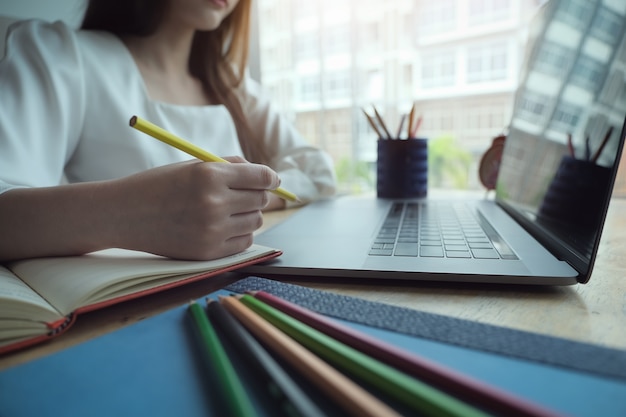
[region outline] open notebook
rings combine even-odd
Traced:
[[[0,355],[57,337],[70,328],[78,317],[84,313],[207,278],[282,254],[278,249],[253,245],[242,252],[221,258],[207,261],[194,261],[176,260],[142,252],[114,248],[90,253],[85,255],[36,258],[15,261],[0,267]]]
[[[551,1],[542,8],[531,28],[531,38],[499,169],[495,200],[461,201],[438,201],[433,198],[403,201],[365,197],[351,197],[319,202],[306,207],[283,223],[257,237],[257,243],[285,248],[282,258],[247,268],[246,272],[264,276],[297,275],[366,278],[384,278],[563,285],[585,282],[589,279],[603,226],[623,145],[626,108],[626,48],[625,43],[626,9],[617,10],[600,1],[585,2],[587,12],[574,15],[567,2]]]

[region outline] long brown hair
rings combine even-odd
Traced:
[[[253,139],[252,131],[246,120],[238,92],[243,82],[248,57],[250,29],[250,14],[251,0],[239,0],[238,4],[217,29],[210,31],[197,31],[192,42],[189,64],[190,73],[201,81],[206,93],[213,103],[225,105],[234,120],[240,144],[246,158],[252,162],[267,163],[268,159],[262,148],[257,144],[249,142]],[[172,0],[90,0],[82,24],[82,29],[107,31],[119,36],[129,35],[138,36],[148,36],[156,31]]]

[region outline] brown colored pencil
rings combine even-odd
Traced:
[[[398,413],[376,398],[305,348],[245,306],[236,297],[220,297],[220,302],[252,333],[297,370],[302,375],[324,392],[346,411],[347,415],[379,417],[388,416],[401,417]]]
[[[374,112],[376,117],[385,133],[388,139],[393,139],[393,138],[386,126],[382,117],[377,110],[376,107],[373,107]]]
[[[383,138],[384,140],[384,136],[383,135],[378,128],[375,122],[369,114],[363,109],[362,110],[365,116],[373,130],[375,131],[379,138]]]
[[[250,291],[251,295],[271,306],[347,345],[436,387],[463,400],[474,404],[487,410],[511,417],[560,417],[557,413],[534,404],[487,384],[447,368],[428,359],[408,352],[355,330],[305,308],[263,291]]]

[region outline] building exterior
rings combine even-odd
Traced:
[[[505,130],[510,120],[528,35],[528,25],[542,0],[387,0],[383,2],[368,0],[258,0],[261,79],[275,101],[310,142],[327,150],[339,166],[374,165],[377,137],[361,111],[371,112],[374,105],[395,137],[403,114],[407,114],[415,102],[416,112],[424,118],[417,136],[429,138],[434,147],[437,139],[446,138],[464,155],[447,155],[451,158],[442,164],[458,169],[462,165],[464,181],[454,182],[454,187],[480,188],[476,172],[479,158],[491,143],[492,138]],[[347,169],[347,178],[339,178],[348,183],[360,180],[356,169]],[[574,11],[582,0],[567,0]],[[445,186],[453,184],[445,180],[436,186]]]

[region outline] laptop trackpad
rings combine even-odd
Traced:
[[[364,263],[375,232],[389,210],[389,202],[372,199],[358,199],[341,198],[312,203],[291,216],[288,221],[279,224],[255,237],[255,243],[282,249],[284,254],[273,263],[289,265],[331,268],[353,268]]]
[[[329,238],[347,238],[351,240],[355,238],[372,239],[376,230],[389,210],[389,202],[372,199],[361,199],[339,198],[316,202],[304,207],[290,217],[288,222],[283,222],[259,235],[265,241],[274,241],[278,244],[282,244],[293,239],[299,239],[303,236]]]

